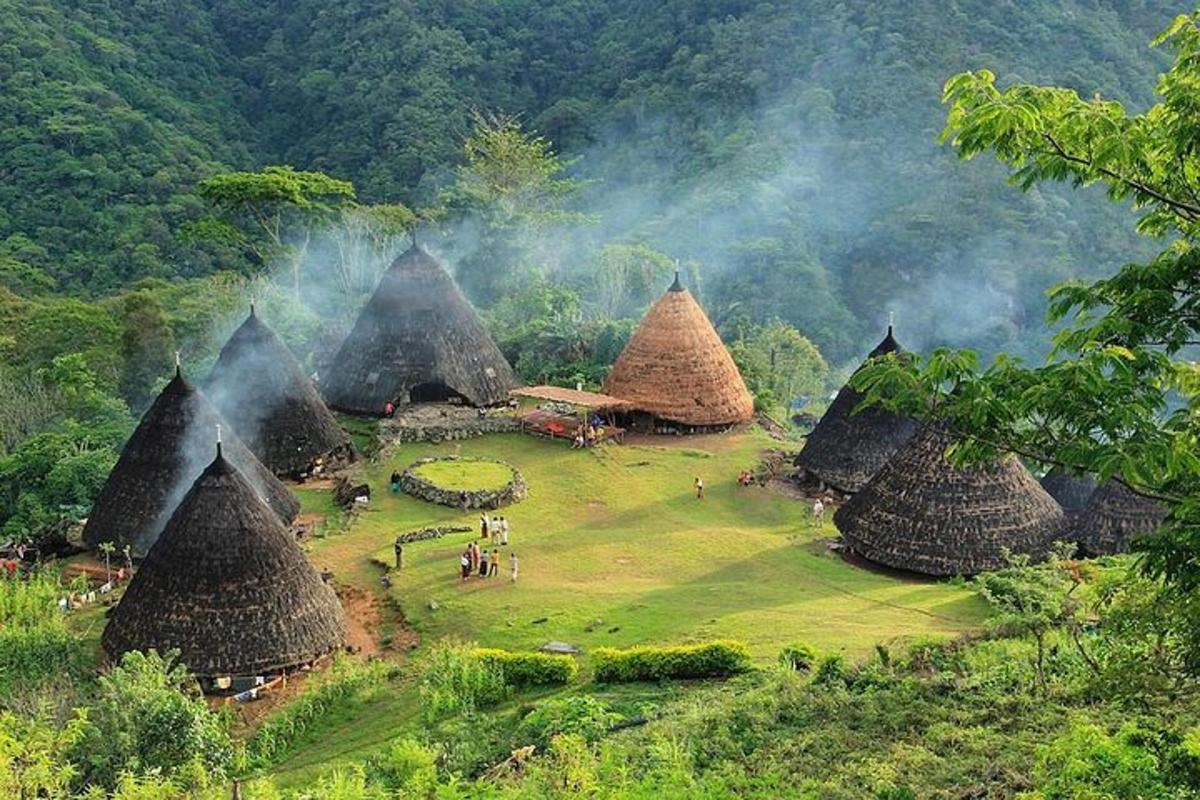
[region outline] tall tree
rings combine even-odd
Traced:
[[[122,396],[131,409],[138,412],[147,405],[157,381],[169,374],[175,342],[162,309],[152,293],[140,291],[128,295],[122,304],[121,323],[121,350],[123,362],[120,385]]]
[[[478,231],[478,244],[460,262],[460,279],[479,300],[491,301],[497,298],[506,277],[522,280],[531,272],[548,272],[562,259],[557,247],[566,240],[545,235],[555,226],[586,220],[587,216],[568,210],[569,198],[581,188],[581,182],[566,175],[569,163],[554,152],[552,144],[540,135],[524,130],[519,120],[511,116],[476,113],[472,132],[463,144],[464,163],[459,167],[454,185],[445,198],[448,208],[457,214],[457,222]]]
[[[281,261],[290,270],[295,296],[300,296],[301,268],[314,232],[330,223],[340,210],[355,200],[355,190],[350,182],[337,179],[320,172],[297,171],[292,166],[270,166],[259,172],[239,172],[220,174],[201,182],[197,190],[214,214],[191,227],[191,234],[233,243],[242,248],[260,264],[267,267]]]
[[[1130,114],[1121,104],[1098,96],[1085,99],[1070,89],[1020,84],[1001,89],[987,70],[957,75],[947,82],[944,96],[949,109],[944,136],[964,159],[989,151],[1012,170],[1012,181],[1026,190],[1047,181],[1068,181],[1077,186],[1103,185],[1114,200],[1128,202],[1140,212],[1137,230],[1170,241],[1150,263],[1129,264],[1110,277],[1090,283],[1067,283],[1052,290],[1050,321],[1063,326],[1047,364],[1035,368],[1003,356],[982,371],[973,352],[938,350],[916,369],[889,362],[866,369],[856,380],[870,398],[944,417],[966,436],[955,455],[966,462],[990,458],[999,450],[1011,450],[1047,463],[1063,464],[1122,479],[1169,504],[1172,512],[1161,532],[1134,542],[1149,573],[1189,592],[1200,587],[1200,371],[1185,348],[1200,343],[1200,85],[1200,12],[1180,16],[1154,41],[1173,50],[1176,62],[1159,80],[1160,102],[1141,114]]]

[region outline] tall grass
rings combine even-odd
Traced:
[[[0,696],[8,695],[16,688],[33,689],[48,679],[66,673],[77,672],[84,660],[85,645],[67,629],[63,613],[58,607],[58,600],[66,591],[54,575],[38,574],[26,580],[0,579]]]

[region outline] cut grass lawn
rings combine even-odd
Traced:
[[[479,459],[436,460],[414,467],[411,471],[416,477],[429,482],[441,489],[472,492],[498,490],[503,488],[514,479],[514,472],[508,465],[491,460]]]
[[[922,636],[949,636],[977,627],[985,615],[984,604],[969,589],[951,584],[898,578],[854,567],[826,548],[822,540],[835,534],[830,525],[818,530],[801,504],[763,488],[736,486],[738,471],[753,466],[770,440],[757,432],[687,439],[685,447],[633,445],[574,450],[560,443],[508,433],[455,443],[403,445],[366,470],[374,492],[371,504],[345,532],[314,543],[313,558],[342,581],[375,587],[384,565],[392,564],[392,541],[399,532],[433,524],[477,524],[479,517],[386,491],[389,474],[424,456],[452,454],[504,460],[522,471],[529,485],[528,499],[504,510],[512,531],[499,578],[458,580],[458,558],[472,533],[407,545],[405,570],[393,573],[392,591],[411,624],[424,638],[450,635],[510,649],[535,648],[554,638],[587,647],[730,637],[746,641],[758,659],[772,659],[782,645],[800,638],[824,649],[863,655],[877,643]],[[509,583],[507,552],[517,552],[522,567],[517,585]],[[706,498],[697,501],[691,485],[696,475],[705,479]]]
[[[555,639],[584,648],[731,638],[746,641],[759,664],[774,661],[783,645],[800,640],[854,657],[868,654],[875,645],[925,637],[948,637],[979,627],[987,613],[984,602],[962,585],[896,577],[851,566],[825,546],[835,529],[811,522],[807,506],[764,488],[736,486],[738,472],[754,466],[771,440],[757,432],[575,450],[562,443],[511,434],[440,444],[406,444],[367,464],[365,476],[373,490],[371,502],[344,531],[312,542],[311,558],[342,582],[377,591],[382,570],[393,563],[392,541],[398,533],[432,525],[465,524],[478,531],[478,516],[388,491],[388,476],[425,456],[446,455],[503,460],[521,471],[530,487],[527,499],[502,511],[511,524],[510,548],[503,549],[499,578],[459,580],[459,556],[476,532],[406,545],[404,570],[393,571],[390,591],[424,644],[446,636],[509,649],[533,649]],[[296,786],[327,765],[361,757],[412,725],[417,706],[414,683],[403,680],[393,696],[322,726],[279,768],[282,781]],[[327,508],[322,496],[300,489],[305,509]],[[507,552],[520,555],[520,579],[509,582]],[[694,476],[705,479],[705,498],[698,501],[692,487]]]

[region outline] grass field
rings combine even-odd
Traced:
[[[458,491],[484,491],[501,489],[514,479],[513,470],[504,464],[489,460],[467,459],[429,462],[413,468],[412,473],[417,477],[429,482],[442,489]]]
[[[347,528],[312,543],[311,558],[339,581],[382,592],[378,579],[393,561],[392,541],[398,533],[435,524],[466,524],[478,531],[479,517],[388,491],[388,476],[424,456],[453,454],[503,460],[521,471],[529,485],[528,499],[499,511],[511,521],[510,549],[520,555],[520,580],[509,582],[507,552],[503,551],[499,578],[459,580],[459,555],[475,533],[406,545],[404,570],[391,572],[393,598],[423,643],[447,636],[510,649],[533,649],[555,639],[588,648],[730,637],[745,641],[758,661],[773,661],[782,645],[802,639],[822,650],[863,656],[877,643],[932,636],[951,636],[980,626],[986,607],[967,587],[884,575],[848,564],[825,546],[835,532],[830,523],[819,529],[809,518],[807,506],[766,488],[736,486],[738,471],[753,467],[771,440],[757,432],[575,450],[562,443],[509,434],[451,443],[403,445],[365,467],[373,500]],[[281,780],[302,782],[323,766],[362,754],[401,732],[417,712],[413,688],[408,684],[393,697],[332,719],[281,767]],[[336,513],[325,492],[300,491],[305,511]],[[704,478],[705,498],[696,499],[692,479]]]

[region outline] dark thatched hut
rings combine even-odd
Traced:
[[[1123,482],[1114,478],[1106,482],[1095,490],[1084,509],[1073,517],[1067,538],[1074,540],[1085,555],[1094,556],[1109,555],[1127,551],[1133,537],[1154,532],[1161,526],[1166,517],[1166,509],[1157,501],[1137,493]]]
[[[1069,515],[1082,511],[1086,506],[1096,488],[1095,477],[1088,473],[1080,473],[1070,469],[1061,467],[1053,467],[1040,481],[1042,486],[1060,505]]]
[[[203,395],[185,380],[179,369],[141,419],[98,496],[83,532],[84,543],[94,549],[107,540],[120,549],[128,545],[134,558],[145,557],[180,500],[207,463],[218,424],[222,426],[225,452],[230,461],[240,468],[283,523],[290,523],[299,512],[299,503],[286,487],[260,463]]]
[[[860,491],[835,513],[834,520],[848,549],[864,558],[894,568],[936,576],[968,575],[1005,566],[1004,551],[1038,555],[1046,550],[1064,524],[1064,512],[1017,459],[1009,456],[991,467],[962,469],[951,464],[945,456],[954,435],[941,423],[924,425]]]
[[[661,421],[695,427],[721,427],[750,420],[754,414],[753,400],[734,361],[699,304],[681,284],[677,273],[675,280],[661,299],[652,306],[618,358],[604,384],[603,393],[628,402],[632,408]]]
[[[381,415],[388,402],[399,404],[429,401],[455,401],[483,407],[506,403],[518,380],[476,314],[442,265],[421,247],[415,245],[399,257],[386,272],[321,381],[322,391],[330,407],[351,413]]]
[[[308,472],[316,460],[332,455],[347,455],[351,452],[350,439],[338,424],[288,348],[251,308],[250,314],[224,346],[204,385],[204,393],[229,422],[242,440],[268,469],[279,475],[296,476]]]
[[[337,597],[306,558],[287,529],[259,497],[242,474],[219,452],[190,488],[132,580],[103,633],[102,645],[112,660],[131,650],[179,650],[181,662],[199,677],[254,676],[303,666],[342,646],[346,631],[343,612]]]
[[[843,386],[817,425],[807,437],[803,448],[794,462],[802,478],[824,484],[845,493],[853,493],[861,489],[895,452],[913,436],[918,426],[914,420],[875,405],[854,413],[864,396],[848,384]],[[889,324],[886,336],[869,354],[864,364],[875,358],[904,351],[894,338],[893,329]]]

